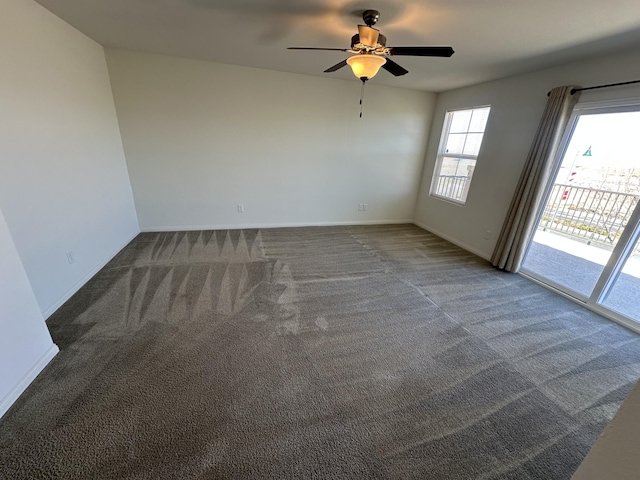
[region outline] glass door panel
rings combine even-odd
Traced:
[[[593,246],[586,241],[564,236],[552,230],[542,230],[536,231],[523,266],[526,270],[550,281],[557,286],[579,298],[585,299],[589,297],[611,255],[611,249]]]
[[[617,277],[600,303],[607,308],[617,313],[621,314],[634,320],[640,322],[640,241],[638,239],[626,260],[622,269]]]
[[[547,188],[547,198],[522,266],[523,272],[588,304],[640,322],[640,203],[640,156],[637,152],[637,137],[640,130],[640,106],[575,110],[573,127],[552,185]]]
[[[523,265],[525,269],[584,300],[589,297],[605,267],[636,204],[636,196],[639,192],[640,164],[629,157],[635,148],[635,132],[640,131],[640,112],[612,113],[579,115],[553,184]]]

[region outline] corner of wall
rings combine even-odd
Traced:
[[[52,344],[50,348],[46,351],[43,354],[27,371],[11,390],[0,399],[0,419],[4,416],[11,407],[28,387],[46,367],[59,351],[58,345]]]
[[[456,245],[465,250],[476,255],[485,260],[490,261],[491,253],[489,253],[479,250],[444,233],[434,229],[420,222],[414,220],[413,224],[425,230],[434,234],[443,239],[448,241],[453,244]]]
[[[429,159],[430,146],[433,141],[433,136],[435,135],[436,125],[434,121],[434,117],[441,93],[437,92],[433,98],[429,106],[429,123],[425,137],[423,161],[421,173],[419,179],[419,183],[413,211],[413,220],[416,225],[422,220],[418,216],[421,204],[421,200],[428,190],[429,188],[429,182],[427,182],[427,177],[430,176],[430,171],[427,167]]]

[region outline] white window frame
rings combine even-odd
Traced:
[[[490,113],[491,105],[482,105],[480,106],[468,107],[456,109],[448,110],[446,112],[435,164],[430,189],[430,196],[460,205],[465,205],[473,175],[473,170],[477,163],[486,130],[486,123],[483,132],[471,132],[467,130],[466,134],[473,133],[481,133],[483,135],[477,155],[463,154],[462,153],[453,155],[446,152],[446,148],[449,138],[451,125],[454,113],[464,111],[470,111],[488,108]],[[474,160],[473,168],[469,173],[468,178],[463,187],[460,197],[445,195],[438,193],[438,188],[443,162],[445,158],[469,160]]]

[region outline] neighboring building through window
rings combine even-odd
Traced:
[[[489,105],[468,109],[447,111],[439,147],[437,159],[431,186],[430,193],[433,196],[444,198],[460,204],[465,204],[469,188],[475,167],[490,109]]]

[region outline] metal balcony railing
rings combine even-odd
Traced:
[[[574,237],[607,246],[614,246],[626,226],[633,211],[640,200],[640,195],[581,187],[572,186],[565,184],[555,184],[546,205],[539,225],[539,229],[556,231]],[[634,254],[640,254],[640,243],[634,250]]]
[[[441,196],[451,198],[457,200],[462,200],[464,196],[465,187],[470,177],[469,176],[441,175],[438,178],[435,194]]]

